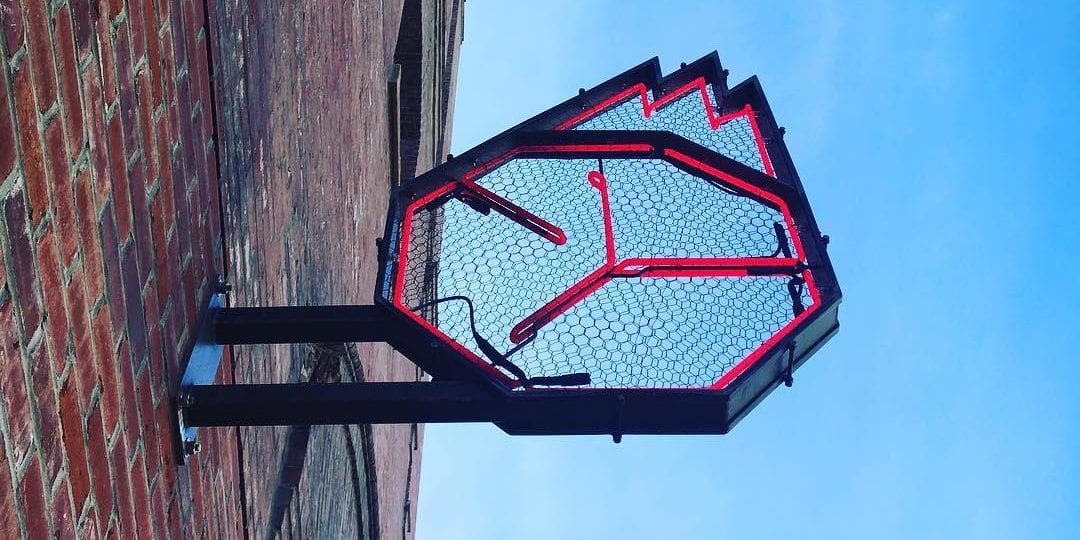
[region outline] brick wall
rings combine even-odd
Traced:
[[[179,360],[190,345],[193,326],[215,275],[223,269],[217,170],[204,5],[193,1],[0,0],[2,74],[0,85],[0,333],[0,537],[39,536],[46,530],[67,537],[147,537],[240,536],[242,522],[234,430],[205,430],[204,452],[181,468],[174,459],[169,389],[177,383]]]
[[[404,17],[424,17],[419,28],[433,28],[436,2],[423,0],[418,11],[403,10],[404,2],[291,2],[269,11],[240,0],[216,1],[211,34],[220,95],[218,114],[226,238],[234,306],[371,303],[377,269],[375,239],[382,234],[390,181],[387,76]],[[284,464],[295,461],[296,440],[306,441],[303,471],[279,530],[303,537],[315,529],[391,538],[411,537],[415,517],[423,426],[375,426],[352,436],[339,427],[313,428],[307,438],[288,428],[244,428],[241,432],[245,492],[251,533],[262,537],[278,525],[275,503],[281,501]],[[435,86],[446,71],[437,56],[434,38],[422,45],[419,67],[427,69],[412,85],[427,84],[426,101],[402,113],[414,116],[420,131],[414,168],[428,169],[441,159],[434,141],[449,138]],[[308,380],[310,350],[297,346],[236,347],[234,354],[236,380],[246,382],[294,382]],[[363,344],[356,348],[363,377],[371,381],[414,380],[420,375],[412,364],[382,344]],[[363,493],[378,507],[354,512],[361,494],[348,486],[349,468],[357,464],[348,439],[368,445],[364,473],[374,487]],[[334,498],[319,497],[332,489]]]
[[[418,482],[422,425],[311,429],[307,453],[284,515],[272,506],[280,500],[265,471],[287,471],[282,442],[294,436],[287,429],[201,429],[202,453],[180,467],[175,457],[171,400],[199,312],[218,273],[227,273],[237,289],[231,300],[236,305],[370,302],[375,272],[374,238],[381,232],[388,185],[386,74],[398,39],[403,3],[284,4],[275,10],[236,0],[0,0],[0,421],[0,538],[55,536],[168,538],[262,536],[272,518],[301,536],[327,530],[355,531],[366,538],[411,536]],[[420,171],[441,160],[449,134],[446,123],[453,76],[453,43],[424,42],[424,105],[403,113],[420,115],[422,153],[415,162]],[[227,350],[218,381],[294,381],[310,376],[310,347],[250,347]],[[413,366],[382,345],[361,345],[341,377],[409,381],[419,375]],[[459,3],[424,0],[424,27],[454,41],[446,20],[435,25],[435,12],[458,13]],[[327,497],[351,482],[353,497]]]

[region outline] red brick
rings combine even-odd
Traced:
[[[208,200],[207,208],[212,209],[220,209],[220,200],[218,191],[218,187],[220,182],[217,157],[215,151],[209,151],[207,156]],[[215,219],[211,221],[215,227],[220,227],[219,220]]]
[[[162,87],[164,94],[165,104],[175,111],[175,105],[176,99],[175,90],[175,86],[177,78],[177,61],[174,52],[173,34],[171,29],[167,29],[160,37],[162,54]],[[170,134],[175,138],[176,121],[170,122]]]
[[[161,462],[161,448],[153,403],[153,390],[151,386],[151,379],[145,371],[137,379],[135,394],[138,400],[138,412],[141,424],[140,431],[147,454],[146,460],[146,467],[151,473],[156,472]],[[169,429],[165,427],[164,432],[168,435]]]
[[[95,408],[88,417],[87,424],[88,459],[92,476],[92,484],[95,502],[98,509],[99,524],[107,524],[113,511],[112,475],[109,469],[109,461],[105,441],[105,435],[100,412],[100,408]]]
[[[205,170],[206,166],[206,162],[213,153],[207,150],[207,143],[212,140],[213,130],[210,100],[208,87],[204,85],[209,83],[202,77],[203,80],[195,79],[201,87],[196,94],[198,100],[201,106],[193,120],[193,126],[198,145],[196,149],[197,153],[201,157],[199,162],[200,170]]]
[[[146,54],[146,49],[147,33],[153,34],[153,29],[146,27],[143,11],[143,3],[139,0],[132,0],[127,2],[128,16],[126,24],[130,26],[132,54],[135,64]]]
[[[195,270],[195,265],[188,265],[186,270],[182,272],[182,287],[181,292],[185,298],[191,300],[186,303],[185,321],[195,321],[197,318],[197,312],[196,303],[193,299],[199,298]]]
[[[141,426],[138,414],[138,407],[136,399],[133,370],[131,364],[128,340],[124,340],[121,345],[116,362],[120,372],[119,391],[123,409],[125,439],[128,446],[133,448],[138,440]]]
[[[148,70],[141,70],[136,81],[135,91],[138,101],[138,113],[141,130],[141,146],[143,150],[145,163],[147,168],[146,175],[146,181],[142,188],[144,193],[150,190],[158,175],[157,140],[153,132],[152,109],[150,90],[150,76]]]
[[[4,261],[4,257],[0,256],[0,297],[7,284],[7,270],[6,261]],[[3,253],[0,251],[0,255]]]
[[[131,467],[130,474],[133,507],[137,520],[137,529],[138,537],[148,539],[153,538],[151,527],[152,506],[150,500],[145,466],[142,451],[138,451]]]
[[[77,173],[74,181],[75,205],[83,256],[83,266],[86,289],[86,296],[93,302],[102,294],[104,286],[104,273],[101,247],[97,232],[98,224],[95,213],[92,188],[88,168],[83,168]]]
[[[173,37],[177,42],[173,44],[172,54],[175,58],[177,71],[182,71],[187,65],[187,54],[186,39],[189,29],[185,24],[182,11],[183,9],[182,2],[174,2],[170,9],[174,11],[169,20],[169,30]],[[194,34],[194,29],[190,28],[190,33]]]
[[[119,247],[116,230],[115,220],[111,211],[111,202],[102,210],[101,219],[101,226],[102,250],[105,272],[106,291],[108,296],[108,306],[114,328],[123,328],[126,324],[126,308],[123,295],[123,285],[121,279],[122,272]]]
[[[203,29],[206,19],[206,15],[204,11],[204,3],[200,2],[191,2],[193,9],[193,17],[186,20],[186,23],[192,27],[191,32],[197,35],[199,31]],[[209,28],[208,27],[198,39],[201,48],[205,36],[208,35]]]
[[[176,223],[175,232],[178,242],[178,259],[183,260],[192,250],[192,241],[190,227],[193,220],[193,213],[189,211],[188,199],[186,190],[187,178],[183,173],[184,169],[180,158],[179,151],[172,161],[173,175],[173,189]]]
[[[105,430],[109,433],[113,433],[118,422],[120,410],[120,399],[114,356],[112,330],[105,310],[100,310],[93,320],[93,325],[95,348],[95,361],[101,388],[100,398],[98,404],[104,422]]]
[[[167,251],[166,233],[167,229],[165,216],[162,209],[165,200],[169,198],[159,191],[154,197],[150,207],[151,223],[150,223],[154,254],[154,266],[156,270],[156,283],[157,305],[163,307],[167,302],[170,292],[168,287],[167,268],[171,261],[171,253]],[[161,313],[152,314],[148,312],[147,319],[153,321],[160,317]]]
[[[165,376],[164,369],[164,358],[163,354],[164,346],[162,331],[159,321],[161,315],[157,296],[152,289],[144,296],[144,311],[147,315],[147,335],[148,339],[147,356],[147,365],[155,388],[159,387]]]
[[[68,290],[69,316],[74,342],[73,353],[74,357],[73,368],[73,376],[77,381],[79,393],[81,397],[81,411],[88,412],[93,390],[97,385],[99,376],[94,348],[91,338],[91,330],[95,326],[90,320],[81,285],[74,279]],[[107,324],[107,318],[103,322],[99,321],[98,324]]]
[[[37,270],[44,298],[46,313],[47,340],[51,353],[53,369],[58,373],[62,372],[66,364],[67,354],[67,312],[64,299],[61,269],[57,258],[54,229],[50,224],[37,243]]]
[[[35,228],[44,216],[48,206],[48,191],[40,136],[38,130],[37,110],[35,104],[32,89],[33,85],[29,71],[25,63],[13,73],[13,86],[15,93],[16,116],[19,141],[23,154],[23,167],[27,190],[30,200],[30,212],[31,222]]]
[[[7,8],[7,12],[0,12],[4,36],[4,42],[7,55],[11,55],[22,47],[24,34],[24,25],[21,2],[17,0],[6,0],[0,4]]]
[[[55,62],[50,37],[50,33],[46,2],[32,1],[24,4],[30,49],[30,58],[34,79],[38,106],[44,111],[50,108],[57,98],[57,82],[55,70]]]
[[[68,473],[75,507],[81,509],[89,493],[90,486],[89,471],[86,458],[85,433],[76,390],[76,386],[70,376],[60,390],[59,403],[60,408],[59,412],[63,433],[63,440],[64,450],[68,460]]]
[[[76,534],[75,525],[76,517],[73,512],[70,491],[71,491],[67,481],[63,481],[60,485],[52,501],[52,505],[53,533],[56,538],[74,538]]]
[[[112,179],[112,192],[114,204],[114,210],[119,242],[125,242],[131,232],[131,204],[127,173],[127,154],[124,149],[123,132],[120,115],[114,115],[107,124],[109,146],[110,172]]]
[[[162,88],[161,46],[156,29],[154,10],[154,0],[141,0],[145,3],[143,8],[145,28],[153,30],[147,32],[147,64],[150,77],[151,100],[155,108],[163,99]]]
[[[122,264],[125,271],[120,275],[123,286],[126,309],[125,313],[131,342],[132,351],[134,355],[133,365],[140,365],[146,353],[146,324],[141,293],[142,287],[141,279],[136,271],[139,244],[132,243],[122,254]],[[148,258],[153,253],[147,253]]]
[[[177,51],[176,52],[180,65],[187,65],[190,71],[194,69],[192,60],[191,60],[197,49],[195,44],[197,31],[201,26],[201,19],[196,19],[193,10],[193,2],[181,2],[184,16],[182,22],[179,17],[175,18],[173,22],[173,27],[175,35],[183,35],[185,39],[185,48],[183,52]]]
[[[158,196],[163,198],[163,205],[162,214],[166,219],[165,231],[169,230],[175,220],[175,203],[173,199],[173,179],[171,165],[172,161],[171,143],[172,139],[168,127],[168,121],[169,115],[165,114],[161,116],[156,124],[157,148],[156,154],[158,161],[156,169],[159,171],[160,181]]]
[[[151,506],[153,519],[154,528],[156,534],[150,536],[147,538],[165,538],[166,534],[165,530],[166,524],[165,504],[160,489],[160,485],[151,490]]]
[[[209,207],[204,205],[209,199],[208,194],[208,169],[207,164],[208,158],[206,144],[207,137],[203,137],[203,119],[208,117],[208,112],[200,108],[192,117],[190,128],[194,142],[192,146],[193,171],[195,178],[195,191],[198,197],[198,201],[192,204],[193,208],[197,208],[201,211],[209,211]],[[208,120],[205,125],[209,126]]]
[[[26,379],[19,349],[14,340],[14,322],[11,302],[4,302],[0,307],[0,331],[4,332],[4,339],[0,344],[0,392],[8,420],[8,432],[12,455],[16,462],[20,462],[31,444],[32,432],[30,406]]]
[[[217,230],[212,224],[216,222],[217,212],[213,207],[207,207],[205,214],[206,218],[202,227],[204,237],[203,258],[202,268],[208,273],[221,273],[221,264],[218,262],[221,249],[219,238],[215,232]]]
[[[192,59],[192,63],[194,67],[192,81],[193,89],[198,100],[202,103],[205,122],[202,135],[202,142],[208,140],[212,131],[210,109],[212,105],[211,100],[210,76],[208,65],[206,40],[199,40],[197,49],[194,53]]]
[[[9,107],[9,94],[4,78],[0,76],[0,140],[11,141],[0,145],[0,178],[5,178],[17,162],[18,156],[16,143],[14,111]]]
[[[191,502],[193,513],[194,526],[197,530],[201,530],[204,525],[204,512],[203,487],[200,473],[202,469],[202,459],[193,458],[189,460],[189,465],[191,493]]]
[[[175,390],[180,369],[179,364],[178,347],[184,345],[178,342],[185,324],[178,315],[182,310],[183,302],[178,302],[178,297],[174,297],[170,314],[163,327],[163,338],[165,343],[164,360],[166,368],[166,373],[171,375],[167,381],[169,390]],[[163,396],[159,395],[155,397],[155,403],[159,402]]]
[[[95,203],[97,208],[103,206],[111,190],[111,175],[109,171],[109,145],[105,120],[105,105],[101,87],[98,64],[91,62],[82,79],[86,110],[86,119],[90,153],[90,161],[93,171],[93,180],[96,196]]]
[[[180,146],[179,151],[183,160],[185,174],[179,176],[186,184],[196,173],[195,169],[197,162],[196,157],[197,149],[197,138],[191,116],[194,106],[191,94],[190,79],[189,75],[183,75],[177,82],[177,106],[179,110],[179,139]]]
[[[63,120],[65,124],[68,144],[68,151],[71,156],[78,156],[84,144],[84,137],[83,116],[80,92],[79,67],[78,59],[73,38],[74,33],[71,9],[68,4],[64,4],[55,14],[55,40],[63,110]]]
[[[155,3],[155,11],[157,15],[157,26],[160,27],[165,25],[168,20],[170,12],[170,0],[157,0]]]
[[[22,190],[17,188],[3,201],[8,240],[11,252],[12,265],[9,270],[13,278],[15,287],[12,293],[28,338],[39,327],[41,320],[41,312],[33,249],[26,221],[26,213]],[[9,328],[16,329],[13,323]],[[12,340],[16,339],[17,335],[13,335]]]
[[[217,509],[221,508],[216,496],[216,491],[212,482],[204,478],[201,482],[204,494],[202,499],[203,511],[203,524],[204,536],[209,536],[216,533],[219,529],[218,520],[218,513]],[[204,470],[210,468],[211,464],[207,461],[204,465]]]
[[[98,526],[98,519],[96,511],[92,508],[91,508],[86,517],[81,528],[80,528],[78,537],[83,540],[97,539],[102,537],[102,532]]]
[[[80,59],[85,59],[92,51],[92,46],[94,35],[94,25],[91,10],[91,0],[70,0],[69,3],[71,7],[75,30],[75,40],[79,53]]]
[[[222,352],[222,360],[219,365],[219,370],[216,378],[223,384],[234,384],[233,371],[231,363],[229,360],[233,354],[231,345],[224,345]]]
[[[126,538],[133,538],[135,534],[135,510],[132,503],[131,485],[126,448],[122,442],[118,442],[114,447],[111,453],[111,458],[113,475],[113,486],[117,495],[116,502],[120,526],[120,536]]]
[[[133,234],[134,242],[132,246],[137,252],[132,262],[137,258],[138,266],[138,283],[140,287],[145,283],[149,276],[153,267],[153,252],[152,233],[150,229],[150,211],[148,206],[145,188],[145,160],[140,158],[131,166],[130,175],[131,198],[133,213]]]
[[[51,178],[51,187],[56,229],[61,247],[62,262],[65,267],[69,266],[77,250],[79,242],[79,233],[76,223],[73,189],[67,156],[62,145],[64,140],[61,123],[54,119],[45,132],[45,138],[47,146],[50,150],[48,159]]]
[[[116,29],[114,45],[116,49],[116,65],[118,81],[120,92],[120,113],[123,119],[125,140],[128,158],[132,155],[139,146],[136,114],[137,100],[134,89],[134,79],[133,64],[130,46],[130,33],[127,25],[122,25]]]
[[[20,483],[19,493],[26,529],[30,532],[44,532],[49,530],[47,507],[44,494],[44,488],[37,455],[33,454]]]
[[[179,504],[177,499],[173,499],[169,504],[167,521],[169,530],[169,534],[171,538],[182,538],[181,519]],[[191,536],[195,536],[193,533]]]
[[[18,538],[20,534],[10,475],[6,447],[2,437],[0,437],[0,538]]]
[[[162,455],[163,464],[159,481],[162,485],[162,490],[165,494],[167,499],[173,494],[176,486],[178,470],[175,463],[170,458],[170,454],[164,453]],[[163,429],[171,429],[169,426],[174,425],[172,404],[167,400],[162,400],[158,404],[155,410],[155,416],[157,424]],[[164,435],[161,439],[172,441],[171,437],[167,439]]]
[[[37,405],[40,428],[38,443],[39,449],[46,471],[46,478],[50,486],[59,473],[63,463],[63,457],[62,436],[60,430],[60,420],[57,409],[56,396],[53,380],[53,374],[46,351],[46,347],[40,345],[31,356],[30,365],[33,391]]]
[[[101,86],[106,104],[111,104],[116,100],[118,90],[117,85],[116,60],[113,44],[113,30],[109,18],[98,16],[95,20],[95,27],[98,46],[98,54],[100,65]]]

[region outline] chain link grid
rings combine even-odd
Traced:
[[[773,224],[785,222],[779,211],[677,168],[669,162],[660,159],[640,160],[604,160],[605,174],[608,180],[617,252],[620,259],[635,257],[743,257],[768,256],[779,247]],[[790,249],[790,243],[784,238],[786,248]]]
[[[593,386],[629,388],[708,387],[739,361],[750,354],[793,317],[785,277],[756,277],[752,278],[631,278],[612,280],[540,330],[535,340],[512,358],[531,376],[586,372],[591,373]]]
[[[437,309],[420,308],[419,315],[484,360],[484,354],[474,338],[468,302],[448,298],[467,297],[475,308],[475,330],[531,377],[589,372],[593,387],[707,387],[794,318],[787,276],[719,277],[613,277],[537,329],[536,336],[515,351],[509,329],[605,266],[605,231],[601,190],[586,179],[601,166],[596,159],[515,159],[504,163],[477,180],[480,185],[560,228],[567,235],[565,244],[557,245],[495,210],[486,213],[453,197],[417,210],[413,217],[403,298],[405,305],[414,308],[438,298]],[[785,222],[779,211],[658,159],[614,159],[604,160],[617,259],[660,257],[767,257],[779,248],[772,224]],[[432,295],[423,294],[437,276],[438,288]],[[803,306],[810,303],[809,294],[802,291]]]
[[[640,97],[636,94],[624,101],[602,111],[573,127],[574,130],[640,130],[669,131],[708,148],[718,153],[764,173],[765,166],[756,141],[753,129],[747,116],[743,115],[729,119],[714,130],[711,125],[700,93],[696,88],[653,111],[649,118],[645,117]],[[711,86],[705,85],[709,101],[715,106],[716,102]],[[653,93],[649,91],[649,101],[653,101]]]
[[[412,232],[404,275],[408,277],[403,288],[403,303],[412,306],[423,306],[419,315],[430,321],[437,321],[439,305],[430,303],[435,299],[441,254],[442,234],[444,223],[442,207],[434,207],[417,213],[413,217]]]

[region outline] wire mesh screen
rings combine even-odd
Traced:
[[[443,222],[441,209],[434,208],[429,211],[416,214],[411,224],[413,229],[412,240],[409,245],[410,255],[406,261],[405,273],[414,278],[409,281],[409,286],[405,289],[402,301],[408,306],[419,306],[420,315],[428,320],[437,320],[439,304],[433,302],[436,297],[442,226]]]
[[[800,277],[788,219],[779,208],[723,182],[691,174],[661,159],[547,159],[518,157],[496,167],[480,177],[448,184],[409,208],[401,234],[404,251],[397,273],[394,301],[479,364],[492,366],[516,387],[568,384],[592,386],[638,388],[711,387],[813,303]]]
[[[642,130],[667,131],[683,137],[766,174],[773,174],[763,139],[758,131],[753,111],[748,107],[726,115],[718,115],[715,95],[711,86],[699,79],[655,101],[652,92],[643,87],[607,105],[568,124],[567,128],[577,130]]]

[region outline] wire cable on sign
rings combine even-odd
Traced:
[[[534,386],[579,386],[591,384],[591,377],[589,373],[577,373],[554,376],[544,376],[531,378],[518,366],[511,361],[478,332],[476,325],[474,304],[467,296],[455,295],[434,300],[414,307],[412,311],[418,311],[448,301],[463,301],[467,305],[472,335],[478,346],[493,366],[507,370],[525,389]],[[524,343],[512,348],[508,355],[520,349]]]

